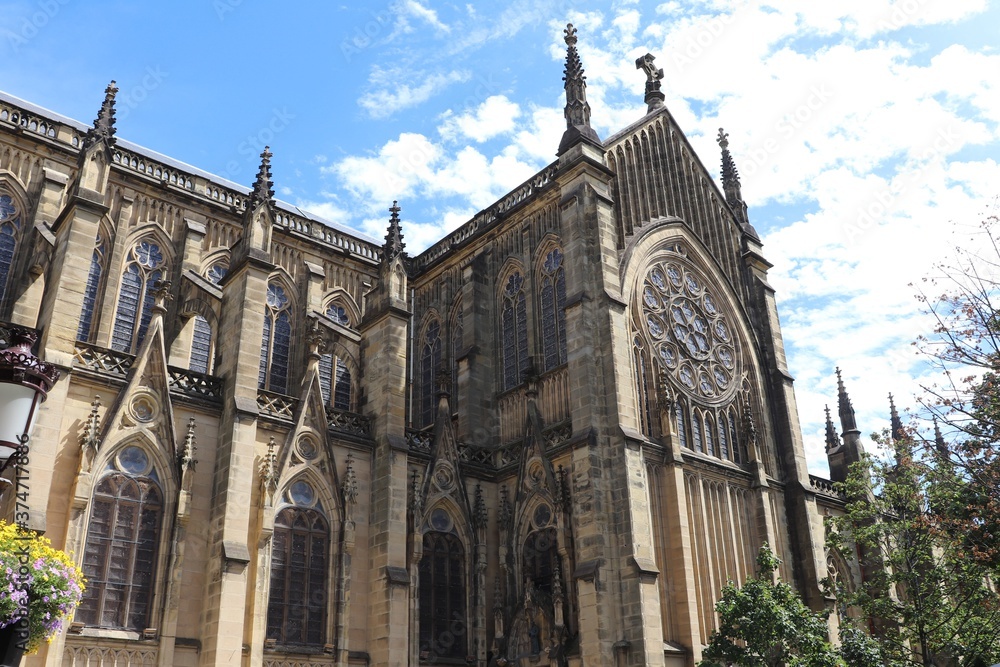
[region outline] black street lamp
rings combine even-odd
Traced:
[[[7,327],[9,348],[0,351],[0,475],[11,465],[26,459],[29,435],[37,415],[37,408],[59,377],[59,372],[53,365],[40,360],[34,354],[31,349],[37,339],[37,331],[12,325]]]

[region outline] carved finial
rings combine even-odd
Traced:
[[[484,495],[480,484],[477,483],[474,502],[474,518],[477,528],[484,528],[487,526],[488,516]]]
[[[652,54],[648,53],[636,59],[636,68],[644,70],[647,77],[644,100],[648,106],[647,113],[654,111],[655,109],[663,107],[665,97],[661,90],[661,81],[664,77],[664,71],[655,67],[654,62],[655,58]]]
[[[755,452],[757,441],[757,431],[753,417],[753,413],[749,398],[747,396],[744,402],[743,417],[744,428],[748,449],[751,453]]]
[[[438,389],[437,394],[439,399],[450,396],[451,380],[451,374],[445,367],[445,363],[443,360],[436,371],[436,381]]]
[[[657,406],[660,410],[668,413],[672,413],[673,407],[673,395],[668,372],[663,367],[659,367],[657,378]]]
[[[391,213],[390,221],[385,239],[385,243],[383,247],[384,258],[386,262],[390,261],[403,254],[405,247],[401,230],[400,219],[399,214],[401,209],[395,199],[392,206],[388,209]]]
[[[495,575],[494,590],[494,602],[493,606],[494,612],[502,612],[504,606],[502,600],[502,593],[500,577]]]
[[[196,422],[195,418],[191,417],[188,422],[186,435],[179,459],[180,465],[182,472],[189,469],[194,470],[197,462],[195,458],[197,449],[196,444],[195,428]]]
[[[559,603],[563,600],[563,592],[561,578],[561,570],[558,562],[555,562],[553,566],[552,577],[552,597],[554,602]]]
[[[586,98],[586,80],[581,60],[576,48],[577,40],[577,30],[572,24],[568,24],[564,32],[567,49],[567,55],[563,78],[566,97],[564,113],[567,124],[567,129],[562,138],[557,154],[561,154],[581,139],[600,146],[601,142],[596,133],[590,126],[590,116],[591,110]]]
[[[103,141],[109,148],[115,146],[116,140],[114,136],[116,131],[115,124],[115,97],[118,91],[116,83],[113,79],[105,89],[105,97],[96,119],[84,139],[83,145],[84,149]]]
[[[273,435],[269,440],[266,453],[261,463],[259,472],[261,488],[265,501],[269,504],[273,501],[273,496],[277,489],[278,478],[277,469],[277,458],[275,450],[276,444]]]
[[[538,390],[537,386],[539,378],[539,374],[535,364],[535,360],[533,356],[529,356],[526,367],[522,372],[522,376],[523,380],[526,384],[526,396],[530,399],[537,398],[538,394]]]
[[[154,301],[152,312],[161,316],[166,315],[167,311],[166,303],[174,299],[170,291],[172,283],[168,280],[159,280],[154,283],[154,289],[153,293]]]
[[[841,370],[838,366],[836,372],[838,388],[838,408],[843,432],[854,431],[858,431],[857,427],[854,410],[842,379]]]
[[[828,405],[825,406],[826,426],[826,439],[827,453],[832,453],[839,449],[842,443],[836,431],[831,417],[831,413]]]
[[[99,395],[95,395],[92,405],[91,411],[85,423],[80,438],[80,444],[82,451],[81,469],[85,472],[89,472],[98,450],[100,431],[100,418],[99,411],[101,404]]]
[[[352,507],[357,504],[358,491],[358,483],[356,474],[353,465],[353,454],[348,451],[344,478],[342,489],[345,505]]]
[[[251,194],[248,210],[252,211],[258,206],[262,204],[273,205],[274,192],[270,166],[270,159],[274,156],[266,145],[264,150],[260,155],[261,160],[259,169]]]
[[[326,344],[326,340],[322,329],[317,318],[310,318],[310,325],[306,335],[309,357],[318,360],[325,351]]]

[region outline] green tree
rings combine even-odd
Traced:
[[[843,667],[844,663],[827,639],[827,626],[824,615],[811,612],[791,586],[777,579],[775,575],[779,562],[766,543],[761,548],[757,558],[758,574],[739,587],[732,584],[726,586],[716,608],[719,615],[719,630],[713,633],[699,667],[722,667],[729,664],[747,667]]]
[[[842,605],[857,607],[870,626],[882,664],[893,666],[921,665],[927,667],[946,665],[973,667],[991,664],[1000,658],[1000,599],[991,583],[990,568],[968,556],[964,538],[940,529],[937,513],[958,501],[965,483],[952,467],[935,457],[922,455],[920,448],[906,432],[898,431],[893,438],[889,433],[872,435],[883,447],[883,457],[866,456],[853,466],[842,488],[848,498],[845,515],[835,518],[829,546],[847,553],[859,552],[864,582],[852,593],[840,590],[838,598]]]

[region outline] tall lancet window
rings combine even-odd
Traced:
[[[264,328],[262,341],[258,383],[259,388],[280,393],[287,392],[288,367],[291,342],[291,328],[290,301],[282,287],[275,283],[270,283],[267,289]]]
[[[140,631],[150,627],[152,603],[155,594],[154,577],[162,523],[163,494],[149,456],[138,446],[126,446],[111,462],[98,482],[93,496],[82,568],[88,584],[74,619],[89,626]]]
[[[463,659],[467,656],[466,639],[469,634],[465,608],[466,595],[465,578],[465,548],[456,534],[451,516],[443,509],[437,508],[431,512],[429,530],[423,536],[423,552],[419,565],[419,650],[422,658],[433,660],[437,658],[452,658]]]
[[[154,285],[164,277],[164,257],[159,245],[150,241],[144,240],[135,244],[129,251],[122,277],[111,343],[112,349],[125,352],[134,352],[144,338],[152,313]]]
[[[16,256],[21,234],[21,212],[15,200],[9,195],[0,195],[0,304],[8,293],[12,267]]]
[[[420,355],[420,419],[419,423],[422,428],[434,422],[435,408],[435,376],[440,367],[442,349],[440,320],[434,319],[426,327],[422,343]]]
[[[212,344],[212,328],[208,320],[200,315],[194,315],[193,320],[192,342],[189,367],[191,371],[208,374],[211,368]]]
[[[526,301],[523,276],[519,271],[509,276],[502,295],[500,328],[503,377],[503,390],[511,389],[521,382],[523,371],[528,367],[528,347]]]
[[[325,643],[326,611],[330,602],[327,595],[328,583],[330,532],[326,516],[320,511],[316,491],[310,483],[300,479],[291,484],[285,494],[285,502],[291,505],[279,511],[275,519],[272,540],[270,583],[266,637],[282,644],[301,645],[321,645]]]
[[[320,381],[324,402],[339,410],[350,411],[352,407],[352,375],[344,359],[330,354],[325,354],[320,357],[319,364]]]
[[[101,278],[105,260],[106,246],[102,238],[99,234],[96,241],[83,298],[83,305],[76,339],[83,341],[88,341],[93,321],[93,316],[96,306]]]
[[[563,253],[558,249],[553,249],[547,255],[542,267],[540,296],[542,315],[542,331],[544,358],[544,369],[549,370],[566,362],[567,353],[565,305],[566,296],[565,275],[563,264]]]

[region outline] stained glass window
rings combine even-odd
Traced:
[[[701,420],[697,410],[695,410],[692,416],[692,437],[694,450],[698,452],[704,452],[702,438]]]
[[[720,412],[718,427],[720,458],[727,460],[729,459],[729,448],[728,443],[726,421],[724,412]]]
[[[352,377],[349,368],[343,359],[330,354],[320,356],[319,365],[320,380],[324,403],[331,404],[335,409],[347,411],[351,410],[352,389],[351,385]]]
[[[326,315],[335,322],[344,326],[349,327],[351,326],[350,318],[346,309],[341,305],[335,302],[329,305],[326,312]]]
[[[682,401],[678,400],[675,404],[675,417],[677,434],[681,447],[689,447],[687,439],[685,410]]]
[[[562,252],[557,248],[548,253],[542,267],[540,298],[542,314],[542,332],[544,359],[544,369],[549,370],[565,362],[567,350],[566,337],[565,304],[566,294]]]
[[[83,569],[87,584],[82,601],[76,613],[76,620],[90,626],[141,631],[150,626],[151,603],[154,595],[154,580],[162,520],[162,494],[154,475],[129,473],[113,466],[98,483],[93,498],[83,561]],[[128,450],[135,450],[141,455],[145,454],[137,448],[129,446],[119,458],[128,461],[137,461],[137,456],[126,456]]]
[[[212,331],[211,326],[207,319],[199,315],[195,315],[193,319],[193,328],[192,343],[190,359],[190,370],[201,373],[209,373],[210,369],[212,336]]]
[[[520,272],[516,272],[509,276],[503,293],[501,309],[501,347],[504,390],[510,389],[521,383],[523,371],[528,367],[528,351],[526,299],[523,287],[524,279]]]
[[[211,266],[206,273],[206,278],[214,284],[218,285],[227,274],[229,270],[221,263],[216,263]]]
[[[96,240],[96,245],[92,257],[92,261],[83,297],[83,305],[77,335],[77,340],[88,341],[89,337],[103,269],[105,253],[105,248],[103,240],[99,235]]]
[[[706,451],[709,455],[716,456],[716,450],[714,442],[714,425],[711,416],[707,415],[705,417],[704,430],[704,435]]]
[[[258,381],[259,388],[284,394],[287,390],[288,365],[291,342],[291,319],[289,311],[290,302],[283,288],[274,282],[268,285]]]
[[[126,352],[134,352],[143,339],[151,317],[154,300],[154,284],[164,278],[164,257],[158,245],[149,241],[140,241],[129,250],[120,286],[118,305],[112,334],[111,347],[116,350]]]
[[[441,364],[441,329],[440,322],[434,318],[426,327],[421,351],[420,364],[420,427],[433,423],[435,411],[435,375]]]
[[[20,222],[20,213],[14,199],[9,195],[0,195],[0,302],[2,302],[7,293],[10,273],[19,243],[21,220]]]
[[[466,588],[464,584],[465,554],[461,541],[452,533],[429,531],[423,535],[423,553],[419,566],[419,638],[421,655],[426,653],[428,658],[466,658],[466,638],[469,634],[465,610]]]
[[[326,611],[330,603],[327,593],[330,534],[327,521],[319,510],[303,507],[287,507],[279,512],[275,519],[272,540],[270,591],[267,614],[267,626],[266,637],[284,644],[324,645],[325,641]]]

